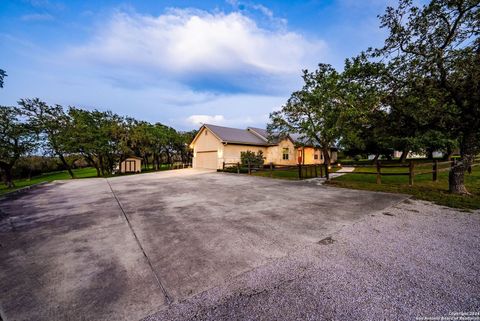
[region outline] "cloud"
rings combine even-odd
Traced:
[[[21,18],[22,21],[50,21],[54,19],[54,18],[52,15],[48,14],[25,14],[27,15],[23,15]]]
[[[317,63],[326,49],[326,43],[317,39],[308,39],[301,34],[273,26],[273,29],[261,27],[251,18],[241,12],[210,12],[193,9],[170,9],[157,17],[132,13],[118,12],[94,34],[93,39],[84,45],[71,49],[70,54],[77,60],[110,66],[116,68],[130,68],[156,74],[163,79],[170,79],[184,83],[196,89],[202,90],[219,87],[220,91],[233,91],[241,89],[255,90],[261,88],[280,86],[291,79],[292,75],[299,75],[302,68],[309,67]],[[263,8],[267,15],[269,8]]]
[[[203,124],[212,124],[221,125],[225,123],[225,119],[223,115],[192,115],[187,118],[187,122],[192,125],[199,126]]]

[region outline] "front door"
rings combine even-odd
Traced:
[[[302,149],[298,149],[300,150],[297,150],[298,160],[298,164],[302,164],[303,162],[302,163],[303,159],[303,153]]]

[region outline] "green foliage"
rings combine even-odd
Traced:
[[[281,110],[274,112],[270,114],[270,122],[267,127],[269,134],[279,136],[286,135],[290,133],[299,133],[305,142],[322,149],[325,158],[328,162],[329,158],[327,151],[341,137],[342,129],[342,120],[345,115],[346,108],[348,104],[345,100],[345,92],[343,91],[340,74],[331,66],[327,64],[319,64],[318,69],[312,72],[304,69],[303,74],[304,85],[302,89],[293,93]]]
[[[241,152],[241,163],[243,167],[247,166],[250,164],[251,167],[259,167],[263,166],[264,162],[264,159],[263,152],[259,150],[256,154],[252,151],[249,151]]]
[[[37,146],[35,134],[30,124],[21,119],[21,115],[18,108],[12,107],[0,106],[0,172],[2,179],[6,186],[10,187],[14,186],[12,179],[12,168],[20,157],[33,151]]]
[[[37,98],[32,99],[21,99],[18,103],[20,107],[0,107],[0,168],[3,180],[7,186],[13,187],[12,177],[30,177],[41,172],[62,169],[66,169],[73,179],[75,173],[74,168],[89,166],[95,168],[98,177],[112,175],[116,167],[123,159],[133,155],[142,157],[145,168],[162,169],[162,163],[171,164],[175,162],[191,163],[192,153],[189,145],[196,132],[178,132],[174,129],[159,123],[153,124],[118,115],[110,111],[86,110],[70,106],[66,112],[61,105],[50,106]],[[46,156],[28,156],[35,151],[42,152]]]
[[[393,87],[400,98],[392,101],[399,104],[399,114],[409,117],[413,134],[407,137],[419,136],[416,131],[421,135],[430,130],[441,132],[444,136],[434,144],[440,143],[444,138],[457,141],[462,155],[465,162],[461,163],[451,172],[456,178],[451,180],[450,191],[460,193],[467,193],[463,181],[464,173],[473,158],[480,150],[480,50],[479,25],[480,5],[478,0],[434,0],[422,7],[414,6],[411,0],[400,0],[398,7],[388,7],[381,19],[381,26],[389,31],[384,47],[373,51],[374,57],[380,57],[389,61],[389,66]]]
[[[7,75],[5,71],[1,69],[0,70],[0,88],[3,88],[4,84],[4,79]]]

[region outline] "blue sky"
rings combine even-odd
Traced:
[[[195,128],[202,122],[238,127],[255,126],[264,128],[270,112],[280,108],[292,91],[301,86],[301,68],[314,68],[317,63],[329,63],[340,70],[344,60],[371,46],[381,46],[386,32],[380,29],[377,15],[383,13],[388,1],[373,0],[251,1],[230,0],[224,1],[153,1],[111,1],[1,0],[0,5],[0,68],[8,71],[5,86],[0,92],[0,105],[15,105],[18,99],[38,97],[52,104],[72,105],[89,109],[111,110],[119,114],[153,122],[159,122],[184,130]]]

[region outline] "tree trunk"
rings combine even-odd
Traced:
[[[453,149],[451,147],[447,147],[447,149],[443,157],[444,160],[450,160],[453,155]]]
[[[329,150],[327,149],[322,149],[322,150],[324,161],[325,164],[330,165],[330,159]]]
[[[433,149],[427,149],[427,158],[430,160],[434,159],[433,158]]]
[[[455,162],[451,169],[449,173],[449,190],[451,193],[460,194],[469,194],[465,186],[464,181],[465,172],[467,168],[466,164],[463,161],[458,163]]]
[[[12,167],[14,166],[5,165],[7,166],[2,166],[3,174],[5,175],[2,175],[2,179],[4,183],[7,188],[11,188],[15,187],[15,184],[13,182]]]
[[[64,157],[63,154],[58,153],[58,155],[63,165],[68,172],[72,179],[75,178],[74,175],[73,171],[72,171],[71,167],[67,162]]]
[[[374,164],[378,161],[380,154],[381,153],[376,153],[374,159],[372,161]]]
[[[406,161],[409,150],[407,149],[403,149],[402,152],[400,159],[400,162],[403,163]]]
[[[473,163],[476,154],[478,153],[476,137],[475,133],[469,133],[464,136],[460,144],[462,161],[460,162],[455,162],[449,174],[449,191],[453,193],[460,194],[470,194],[466,188],[464,181],[465,171],[471,171],[471,166]]]

